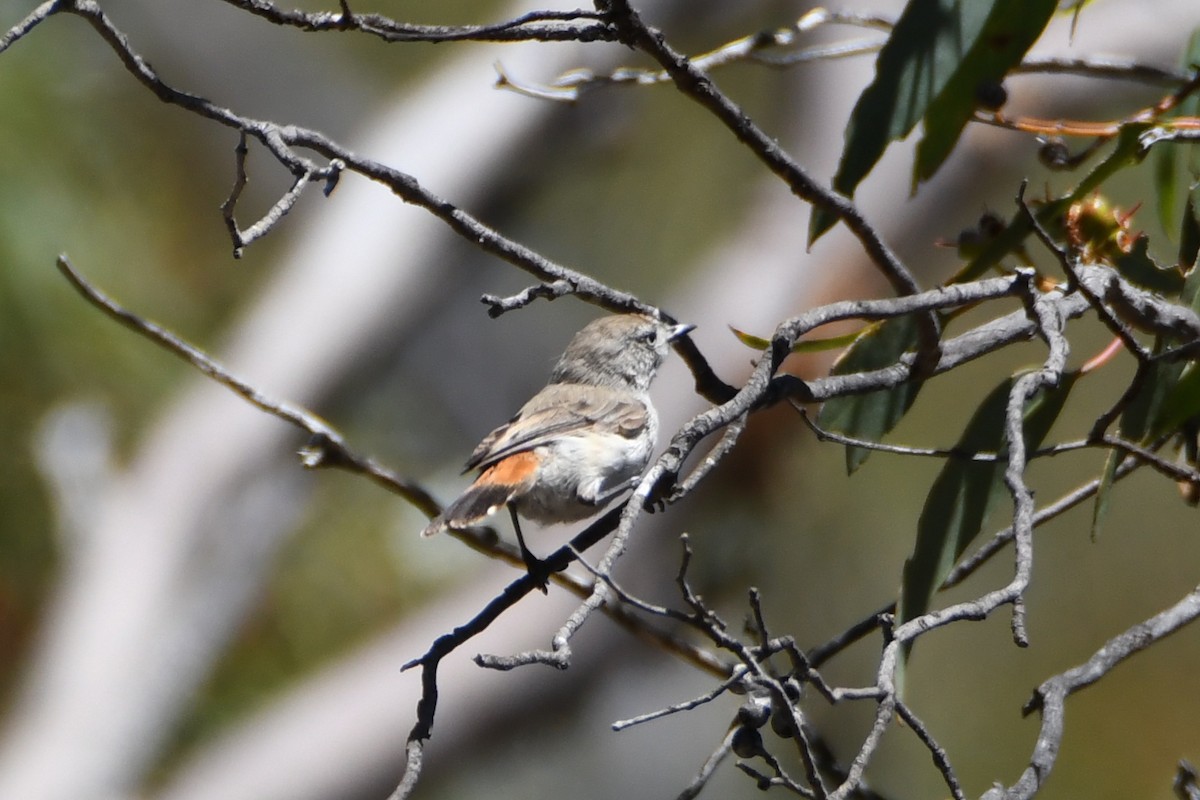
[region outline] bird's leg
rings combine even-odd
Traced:
[[[515,505],[512,502],[507,505],[523,560],[529,574],[543,594],[548,594],[548,583],[549,571],[546,562],[536,557],[529,549],[526,544],[521,530]]]

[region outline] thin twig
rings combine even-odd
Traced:
[[[878,52],[883,42],[878,38],[799,48],[799,37],[820,27],[833,24],[869,28],[888,33],[895,23],[889,18],[878,15],[815,8],[791,25],[757,32],[735,39],[707,52],[691,56],[689,60],[699,70],[710,71],[739,62],[757,63],[772,67],[787,67],[803,63],[864,55]],[[672,78],[669,71],[622,66],[602,75],[586,68],[575,68],[561,74],[547,85],[513,79],[499,63],[497,86],[539,99],[571,103],[578,101],[585,92],[602,85],[646,86],[670,82]]]
[[[993,452],[965,452],[955,448],[922,448],[903,445],[895,445],[849,436],[822,428],[809,415],[807,409],[794,400],[788,400],[800,416],[802,421],[820,442],[832,443],[899,455],[924,457],[951,458],[982,462],[993,462],[997,460],[997,454]]]
[[[957,585],[974,573],[1003,547],[1013,540],[1014,532],[1011,526],[999,532],[976,550],[972,555],[964,559],[950,571],[942,584],[942,588],[950,588]],[[1102,482],[1096,478],[1067,493],[1035,514],[1033,524],[1038,526],[1053,519],[1094,496]],[[1114,480],[1121,480],[1143,464],[1136,459],[1126,458],[1118,467]]]
[[[1013,576],[1005,586],[986,592],[978,598],[926,613],[895,627],[879,661],[874,689],[880,693],[874,720],[847,772],[844,782],[829,794],[832,800],[846,800],[862,782],[867,767],[897,711],[896,678],[902,650],[908,643],[934,629],[962,620],[984,619],[1003,605],[1013,606],[1013,637],[1019,646],[1026,643],[1022,597],[1029,584],[1033,564],[1032,541],[1034,510],[1033,497],[1024,480],[1026,461],[1023,426],[1025,404],[1040,390],[1056,385],[1062,376],[1069,349],[1064,333],[1066,318],[1052,294],[1041,294],[1036,291],[1033,273],[1024,269],[1016,275],[1021,284],[1026,311],[1039,335],[1047,341],[1049,351],[1041,369],[1023,375],[1012,384],[1005,413],[1005,432],[1009,445],[1009,457],[1004,477],[1014,504],[1013,523],[1016,552]]]
[[[878,609],[849,627],[844,631],[826,642],[807,651],[806,656],[809,662],[814,668],[818,668],[851,645],[880,628],[882,616],[893,614],[895,610],[894,601]]]
[[[851,318],[884,318],[947,305],[959,305],[989,296],[1005,296],[1017,291],[1031,280],[1030,275],[1021,275],[981,280],[974,284],[959,284],[908,296],[876,301],[848,301],[818,308],[780,324],[772,338],[770,350],[760,361],[744,386],[728,401],[696,416],[676,433],[666,451],[642,478],[625,508],[609,546],[597,567],[602,574],[609,574],[614,563],[623,553],[634,526],[644,508],[669,494],[685,460],[701,440],[711,433],[728,425],[765,401],[772,389],[775,374],[796,341],[809,330],[832,321]],[[605,583],[597,582],[593,594],[570,618],[553,640],[552,650],[535,652],[535,661],[562,667],[570,638],[594,610],[603,604],[608,589]],[[1072,312],[1059,306],[1066,300],[1060,294],[1039,295],[1038,302],[1053,309],[1055,317],[1064,321]],[[505,660],[494,665],[507,667],[522,663]]]
[[[233,226],[234,257],[239,259],[244,252],[244,248],[265,235],[289,212],[299,198],[303,191],[312,180],[312,174],[306,172],[295,179],[291,188],[281,196],[260,220],[243,230],[238,229],[235,222]],[[230,221],[234,220],[231,214]]]
[[[25,36],[37,26],[58,11],[59,0],[48,0],[38,6],[28,15],[7,31],[0,39],[0,53],[4,52],[13,44]]]
[[[759,775],[745,761],[739,761],[738,766],[742,770],[758,779],[759,788],[763,790],[777,786],[787,789],[793,793],[802,797],[811,798],[815,796],[814,792],[796,781],[788,775],[780,761],[769,750],[763,749],[759,755],[774,771],[774,776],[767,776]]]
[[[1024,709],[1024,713],[1041,712],[1042,724],[1029,764],[1017,782],[1010,787],[995,787],[984,794],[982,800],[1028,800],[1036,795],[1048,777],[1055,764],[1064,733],[1065,701],[1068,696],[1102,678],[1124,660],[1180,629],[1200,616],[1200,585],[1172,607],[1130,628],[1107,642],[1085,662],[1042,683]]]
[[[245,165],[248,150],[245,131],[239,134],[239,142],[235,150],[235,182],[228,197],[221,207],[222,215],[233,244],[233,258],[241,258],[246,247],[272,230],[293,207],[305,188],[314,179],[313,170],[305,170],[296,177],[291,188],[280,197],[261,219],[243,231],[239,226],[234,216],[237,203],[248,180]],[[337,171],[327,176],[326,180],[330,186],[336,183],[341,166],[340,162],[331,162],[331,167]]]
[[[776,138],[767,134],[735,103],[717,87],[702,69],[669,45],[661,32],[647,25],[627,0],[610,0],[610,17],[620,32],[622,41],[647,53],[669,74],[677,89],[706,108],[721,122],[800,198],[833,214],[843,222],[859,240],[868,256],[898,295],[911,295],[920,291],[919,285],[909,270],[852,202],[814,179],[780,146]],[[921,315],[919,329],[920,346],[919,359],[920,372],[924,373],[938,361],[940,326],[935,314]]]
[[[405,766],[403,776],[394,791],[389,796],[388,800],[406,800],[411,796],[417,785],[420,776],[423,763],[423,756],[424,742],[418,739],[409,739],[405,748]]]
[[[382,487],[403,497],[428,516],[439,514],[441,507],[426,490],[413,481],[402,478],[368,458],[353,452],[345,443],[342,435],[314,414],[304,409],[275,399],[230,372],[210,356],[168,330],[125,309],[83,278],[63,255],[58,262],[58,268],[80,294],[107,315],[195,366],[201,373],[232,390],[256,407],[308,433],[312,437],[300,454],[306,467],[336,467],[363,474]],[[610,617],[628,631],[715,676],[729,675],[727,666],[696,646],[646,624],[619,607],[605,609]],[[447,532],[478,552],[524,570],[524,562],[517,548],[499,540],[494,530],[486,527]],[[558,584],[580,597],[587,597],[592,587],[556,570],[551,577]]]
[[[1029,459],[1056,456],[1088,449],[1115,449],[1138,458],[1157,471],[1173,480],[1194,482],[1200,480],[1200,471],[1162,457],[1149,448],[1114,435],[1102,434],[1097,438],[1090,438],[1059,443],[1039,448],[1027,454]],[[848,436],[821,428],[813,421],[803,406],[792,402],[802,420],[820,441],[863,448],[875,451],[908,456],[931,457],[986,463],[991,463],[1007,458],[1007,454],[986,451],[966,452],[956,448],[920,448],[902,445],[894,445]]]
[[[429,211],[467,241],[550,284],[559,280],[570,285],[571,293],[586,301],[617,313],[638,312],[674,323],[673,317],[630,294],[614,289],[586,275],[557,264],[483,224],[480,220],[422,186],[415,177],[353,152],[316,131],[293,125],[283,125],[241,116],[202,97],[178,90],[167,84],[130,45],[125,35],[115,26],[94,0],[61,0],[48,11],[76,14],[86,20],[113,50],[130,73],[160,99],[256,139],[295,177],[309,175],[308,183],[334,180],[344,171],[353,171],[387,187],[401,200]],[[699,393],[717,402],[727,399],[734,390],[717,376],[691,340],[685,337],[674,345],[692,371]],[[296,148],[310,149],[329,161],[324,167],[297,153]],[[255,6],[245,10],[275,8],[260,0],[226,0]]]
[[[352,14],[345,0],[339,2],[340,12],[309,12],[281,9],[267,0],[224,0],[224,2],[274,23],[312,32],[329,31],[356,31],[374,36],[388,42],[496,41],[501,42],[534,41],[603,41],[615,38],[614,32],[602,22],[595,11],[533,11],[512,19],[493,24],[455,26],[403,23],[381,14],[372,13]]]
[[[713,701],[743,680],[744,673],[740,670],[733,676],[726,679],[708,692],[686,701],[627,719],[614,722],[611,727],[615,731],[620,731],[640,724],[659,719],[684,711],[692,710]]]
[[[762,607],[762,599],[760,591],[755,587],[751,587],[748,591],[748,599],[752,614],[753,631],[758,637],[760,650],[767,651],[770,647],[771,639]]]
[[[1181,760],[1178,765],[1173,787],[1174,792],[1179,800],[1200,800],[1200,775],[1192,764],[1186,760]]]
[[[1119,79],[1172,87],[1186,83],[1192,76],[1185,73],[1139,62],[1095,59],[1032,58],[1025,60],[1011,70],[1011,74],[1076,75],[1099,79]]]
[[[899,715],[930,752],[934,762],[951,792],[955,800],[966,800],[964,793],[945,751],[937,742],[924,724],[904,702],[899,701],[896,707]]]
[[[666,502],[673,503],[678,501],[692,492],[696,487],[728,454],[736,444],[746,426],[748,419],[748,415],[742,415],[731,422],[727,427],[717,443],[701,460],[690,473],[672,491]]]
[[[538,298],[553,300],[571,293],[571,284],[563,279],[530,287],[515,295],[504,298],[490,294],[485,294],[480,298],[482,303],[489,306],[488,315],[494,319],[509,311],[525,307]]]
[[[728,755],[732,747],[733,738],[736,732],[736,728],[731,728],[726,734],[719,745],[707,759],[685,789],[677,796],[677,800],[694,800],[705,787],[718,766]]]
[[[203,374],[232,391],[257,408],[308,433],[311,438],[302,453],[304,466],[311,468],[334,466],[366,474],[431,517],[439,513],[440,507],[429,492],[412,480],[402,478],[368,458],[353,453],[345,444],[340,433],[312,412],[268,395],[245,380],[234,375],[205,353],[168,330],[124,308],[84,279],[64,253],[56,262],[60,272],[83,297],[111,318],[191,364]]]
[[[692,591],[686,575],[692,552],[688,540],[686,536],[681,538],[683,556],[676,581],[685,601],[693,610],[697,619],[705,622],[700,626],[704,633],[718,646],[734,654],[747,669],[747,676],[770,693],[772,703],[775,708],[786,710],[794,735],[794,740],[805,771],[805,775],[815,797],[823,800],[828,795],[818,768],[811,738],[806,731],[801,711],[791,700],[783,683],[770,672],[751,649],[727,632],[725,623]]]

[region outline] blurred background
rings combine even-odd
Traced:
[[[538,388],[570,335],[598,311],[569,298],[489,319],[479,295],[515,293],[533,282],[368,181],[348,174],[329,199],[310,191],[271,235],[234,261],[218,208],[232,184],[236,134],[156,100],[81,19],[58,16],[0,56],[0,413],[7,441],[0,467],[0,798],[312,799],[385,797],[399,778],[420,677],[399,667],[474,613],[517,574],[444,537],[420,542],[421,516],[396,497],[352,475],[304,472],[294,455],[304,439],[83,303],[53,268],[59,252],[120,303],[195,342],[263,391],[312,408],[345,434],[350,444],[448,499],[466,483],[457,470],[476,442]],[[384,44],[365,36],[283,30],[214,0],[104,0],[103,7],[166,82],[254,118],[305,125],[415,176],[427,187],[540,253],[700,325],[693,337],[727,382],[744,378],[754,357],[726,327],[767,335],[780,320],[825,301],[887,293],[842,227],[806,251],[808,212],[707,114],[667,86],[601,89],[568,106],[493,89],[498,61],[514,79],[544,84],[569,67],[649,66],[617,45]],[[650,600],[673,603],[679,533],[691,534],[695,585],[731,621],[744,616],[746,587],[759,586],[772,630],[813,647],[893,598],[937,462],[878,454],[848,479],[840,447],[817,444],[790,408],[756,415],[737,449],[691,498],[642,524],[617,577]],[[528,598],[441,667],[442,697],[418,797],[672,797],[723,738],[736,698],[616,734],[610,723],[707,692],[713,681],[596,618],[579,634],[570,670],[480,671],[469,656],[545,646],[574,603],[556,590]],[[1038,531],[1027,650],[1012,646],[1007,614],[922,639],[909,673],[910,704],[946,749],[969,795],[1020,775],[1038,731],[1018,710],[1037,683],[1084,660],[1108,638],[1173,603],[1197,583],[1200,530],[1168,481],[1140,474],[1119,486],[1103,537],[1090,541],[1086,506]],[[1187,628],[1068,701],[1066,741],[1044,798],[1167,797],[1178,759],[1200,760],[1199,632]],[[859,190],[860,206],[927,286],[945,279],[959,266],[954,250],[936,247],[992,209],[1008,217],[1021,178],[1054,193],[1075,180],[1040,168],[1033,139],[974,126],[934,180],[910,192],[911,143],[895,146]],[[850,107],[873,73],[870,57],[786,69],[734,64],[716,81],[822,181],[833,175]],[[1072,40],[1068,16],[1054,21],[1035,53],[1131,59],[1176,68],[1200,13],[1192,0],[1099,0],[1086,8]],[[780,0],[659,0],[640,4],[676,47],[695,53],[799,18],[810,5]],[[1006,374],[1044,355],[1028,344],[929,383],[893,441],[949,447],[981,397]],[[1011,79],[1008,112],[1103,121],[1154,103],[1161,91],[1132,84],[1034,76]],[[910,731],[890,732],[867,777],[887,797],[943,797],[947,791]],[[459,24],[507,19],[536,6],[471,0],[361,2],[351,6],[412,22]],[[1079,437],[1130,377],[1128,359],[1075,397],[1052,439]],[[843,762],[855,752],[870,722],[870,706],[830,708],[817,698],[807,708]],[[676,358],[655,385],[664,435],[705,407]],[[1035,466],[1037,497],[1044,503],[1099,471],[1103,454],[1085,452]],[[286,188],[289,179],[252,144],[243,228]],[[828,666],[830,683],[869,685],[880,643],[871,638]],[[1153,198],[1145,168],[1107,188],[1123,208]],[[726,764],[705,796],[757,797],[751,781]],[[968,598],[1008,580],[1005,555],[947,598]],[[1135,220],[1165,262],[1176,247],[1148,207]],[[1105,332],[1085,324],[1072,343],[1075,364],[1104,346]],[[0,3],[4,31],[33,9],[33,0]],[[898,14],[900,2],[854,0],[834,7]],[[814,32],[812,42],[872,38],[859,29]],[[550,529],[530,543],[548,551],[570,533]],[[827,359],[793,363],[798,374],[819,374]]]

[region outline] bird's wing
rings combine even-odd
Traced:
[[[468,459],[463,471],[487,467],[513,453],[530,450],[564,435],[592,427],[597,433],[618,435],[628,439],[639,435],[650,423],[650,413],[644,401],[627,392],[592,386],[585,387],[569,384],[555,384],[546,387],[536,395],[508,422],[487,435]]]

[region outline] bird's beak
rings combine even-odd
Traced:
[[[668,341],[673,342],[679,339],[696,328],[696,324],[677,324],[671,328],[668,339]]]

